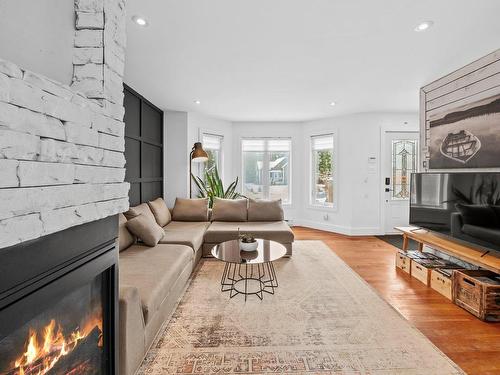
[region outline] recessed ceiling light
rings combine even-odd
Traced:
[[[331,103],[330,101],[330,106],[335,106],[336,104],[335,100],[334,102],[333,100]]]
[[[194,103],[198,105],[202,103],[201,102],[200,100],[195,100]]]
[[[416,26],[414,30],[417,32],[422,32],[428,30],[429,28],[433,26],[434,22],[432,21],[425,21]]]
[[[136,15],[132,17],[132,20],[138,25],[143,27],[148,26],[149,23],[148,22],[145,17],[137,15]]]

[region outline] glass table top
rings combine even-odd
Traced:
[[[233,240],[224,242],[213,247],[211,252],[214,257],[225,262],[241,264],[245,263],[248,264],[259,264],[274,261],[282,257],[286,254],[286,248],[281,244],[272,240],[257,239],[258,245],[257,250],[248,252],[248,251],[241,251],[239,240]]]

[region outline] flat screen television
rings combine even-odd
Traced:
[[[411,177],[410,212],[410,224],[419,227],[443,234],[459,241],[468,243],[473,247],[491,250],[500,251],[500,173],[476,172],[467,173],[414,173]]]

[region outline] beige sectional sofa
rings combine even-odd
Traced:
[[[243,233],[250,233],[257,237],[274,240],[282,243],[288,248],[288,255],[292,255],[293,232],[284,220],[280,202],[268,202],[216,200],[211,215],[208,209],[208,201],[195,199],[191,200],[178,199],[172,211],[169,211],[161,197],[155,201],[141,204],[120,215],[119,236],[120,257],[119,262],[119,320],[120,340],[119,344],[120,374],[131,375],[135,373],[158,331],[167,318],[171,315],[188,282],[190,276],[202,256],[209,256],[211,247],[221,242],[238,238],[238,229]],[[144,235],[140,232],[147,226],[155,227],[151,232]],[[141,236],[145,237],[143,241],[150,244],[153,238],[154,246],[148,246],[141,242]],[[142,220],[140,225],[135,225],[137,220]]]

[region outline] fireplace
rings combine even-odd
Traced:
[[[117,250],[115,244],[117,229],[117,216],[74,227],[33,241],[0,250],[0,375],[65,374],[78,375],[103,374],[117,374],[117,318]]]

